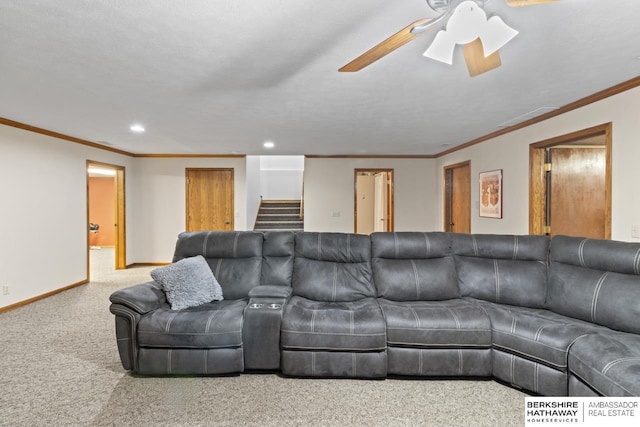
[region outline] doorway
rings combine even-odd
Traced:
[[[100,263],[100,270],[126,269],[126,231],[125,198],[125,167],[93,161],[86,161],[87,181],[87,268],[90,277],[92,269],[98,265],[91,266],[91,258]],[[91,251],[105,250],[99,256]]]
[[[375,232],[394,231],[393,194],[393,169],[355,169],[354,188],[354,215],[355,233],[368,234]]]
[[[608,123],[530,145],[530,234],[564,235],[604,239],[611,239],[611,166],[612,124]]]
[[[470,161],[463,162],[444,167],[444,229],[446,232],[471,233],[471,173]]]
[[[212,230],[234,230],[234,168],[186,168],[186,231]]]

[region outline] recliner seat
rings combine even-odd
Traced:
[[[286,375],[321,377],[356,377],[381,378],[387,375],[386,330],[382,312],[375,299],[375,289],[372,282],[370,240],[368,236],[331,233],[298,233],[295,239],[295,257],[292,282],[293,296],[285,308],[282,321],[281,343],[282,347],[282,372]]]
[[[449,235],[445,233],[426,233],[402,232],[398,233],[375,233],[371,235],[373,273],[374,281],[378,290],[379,303],[383,311],[387,326],[389,374],[416,376],[488,376],[491,372],[490,350],[491,346],[491,329],[489,319],[483,311],[474,305],[460,299],[455,266],[452,255]]]

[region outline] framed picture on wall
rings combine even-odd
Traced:
[[[480,197],[479,206],[479,217],[495,218],[502,219],[502,206],[503,202],[502,181],[502,169],[490,171],[482,172],[479,175],[479,193]]]

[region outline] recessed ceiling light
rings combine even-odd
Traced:
[[[130,126],[130,130],[133,132],[137,133],[141,133],[145,132],[145,127],[140,124],[134,124]]]
[[[271,141],[265,141],[263,145],[265,148],[270,149],[275,147],[275,143]]]

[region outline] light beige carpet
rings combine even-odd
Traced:
[[[520,426],[524,424],[524,402],[525,394],[492,381],[442,380],[409,380],[389,379],[382,381],[305,379],[284,378],[275,374],[247,374],[229,377],[167,378],[149,378],[133,377],[122,369],[117,353],[112,315],[108,311],[110,293],[119,288],[148,280],[150,268],[140,268],[117,272],[99,263],[99,257],[109,257],[109,251],[92,251],[92,283],[0,315],[0,426],[74,426],[97,425],[128,426],[304,426]]]

